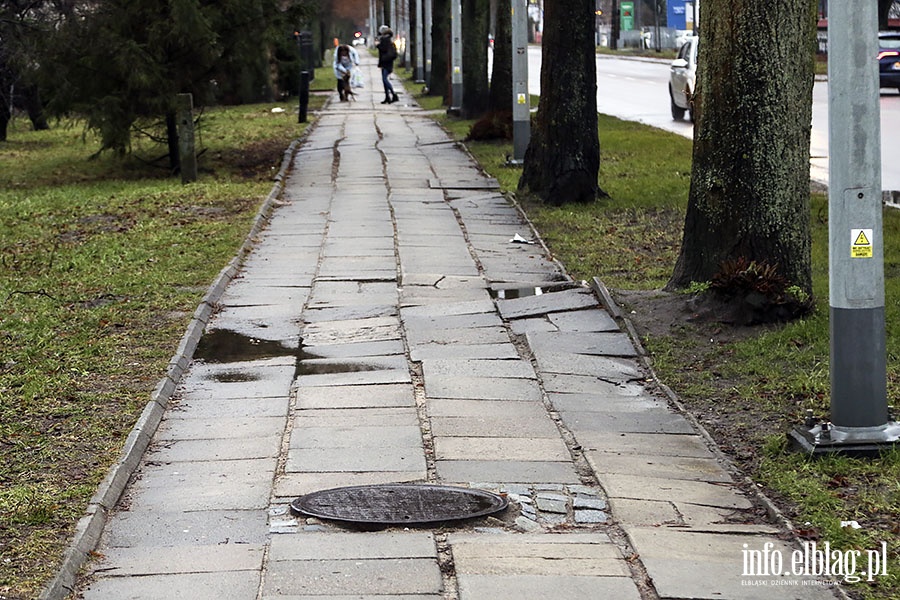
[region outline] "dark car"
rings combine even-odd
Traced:
[[[896,88],[900,92],[900,32],[881,32],[879,35],[879,46],[880,48],[878,56],[880,73],[880,87],[885,88]]]

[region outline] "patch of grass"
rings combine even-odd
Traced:
[[[144,139],[135,140],[134,155],[122,158],[107,153],[88,161],[98,144],[78,123],[56,123],[51,131],[31,132],[22,118],[15,120],[7,143],[0,144],[0,404],[0,590],[0,598],[34,598],[54,571],[75,524],[108,468],[118,456],[124,440],[160,378],[206,288],[239,247],[258,208],[270,190],[285,148],[307,128],[297,124],[294,106],[269,104],[208,110],[202,117],[198,141],[200,180],[185,186],[152,159],[166,151]],[[286,109],[283,113],[271,112],[274,105]]]
[[[786,431],[802,422],[806,409],[825,417],[830,404],[827,199],[821,194],[811,194],[813,288],[817,306],[811,315],[787,324],[749,329],[713,324],[704,329],[692,323],[673,324],[666,333],[643,338],[660,379],[673,388],[690,411],[707,427],[724,451],[777,502],[802,533],[838,549],[878,550],[886,541],[890,563],[889,576],[847,585],[853,597],[875,600],[900,598],[900,449],[874,460],[836,457],[815,460],[787,450]],[[549,207],[526,197],[518,200],[554,254],[577,279],[597,276],[615,290],[659,290],[671,275],[680,245],[690,178],[691,141],[674,135],[600,115],[601,169],[598,182],[610,196],[589,205]],[[886,209],[884,216],[888,398],[896,398],[900,390],[900,212]],[[506,143],[465,142],[475,159],[510,192],[515,190],[521,170],[504,166],[512,147]],[[440,117],[445,127],[461,140],[471,123]],[[857,530],[841,526],[841,521],[855,521],[863,527]]]

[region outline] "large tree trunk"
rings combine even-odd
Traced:
[[[511,111],[512,101],[512,57],[511,34],[511,13],[509,0],[499,0],[498,8],[496,12],[496,27],[494,37],[493,61],[490,88],[489,110],[494,111]]]
[[[463,117],[469,119],[477,118],[486,112],[489,101],[489,87],[487,69],[487,51],[490,9],[488,0],[462,0],[463,62],[463,95],[461,108]]]
[[[816,6],[814,0],[784,0],[774,3],[761,3],[756,0],[711,0],[704,5],[698,65],[698,83],[694,101],[698,108],[695,125],[692,179],[681,250],[668,289],[683,288],[694,282],[713,281],[727,262],[733,267],[736,261],[774,266],[779,276],[811,295],[809,207],[809,160]]]
[[[432,61],[431,80],[429,84],[429,95],[440,96],[444,98],[445,104],[449,104],[450,83],[449,60],[450,47],[449,43],[450,27],[450,0],[433,0],[432,5]]]
[[[591,202],[598,197],[599,146],[596,98],[597,93],[594,34],[594,0],[545,0],[541,79],[541,98],[518,188],[537,194],[543,201],[556,205],[573,202]]]

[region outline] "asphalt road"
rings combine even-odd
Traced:
[[[597,56],[598,112],[620,118],[636,121],[689,137],[693,135],[693,125],[687,121],[675,121],[671,118],[667,86],[669,78],[669,61],[625,59],[603,56]],[[886,190],[900,190],[900,134],[900,94],[895,90],[882,89],[880,98],[882,119],[882,187]],[[816,82],[813,93],[813,118],[811,140],[811,175],[814,180],[828,184],[828,82]],[[540,76],[541,56],[539,47],[530,47],[529,52],[529,91],[533,94],[540,94]]]

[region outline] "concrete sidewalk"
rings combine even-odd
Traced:
[[[698,431],[651,389],[631,342],[587,287],[571,281],[539,244],[510,243],[516,233],[529,240],[535,234],[472,160],[398,88],[400,103],[381,105],[380,76],[367,55],[363,62],[368,86],[347,103],[331,102],[297,152],[281,201],[238,276],[230,283],[131,485],[109,518],[97,554],[80,583],[78,596],[88,599],[437,599],[483,599],[834,598],[834,591],[809,578],[761,576],[746,572],[748,552],[781,553],[788,567],[792,549],[775,526],[759,524],[760,510],[744,495]],[[389,482],[445,483],[506,493],[512,502],[506,513],[453,527],[362,532],[290,514],[287,504],[300,495],[330,487]]]

